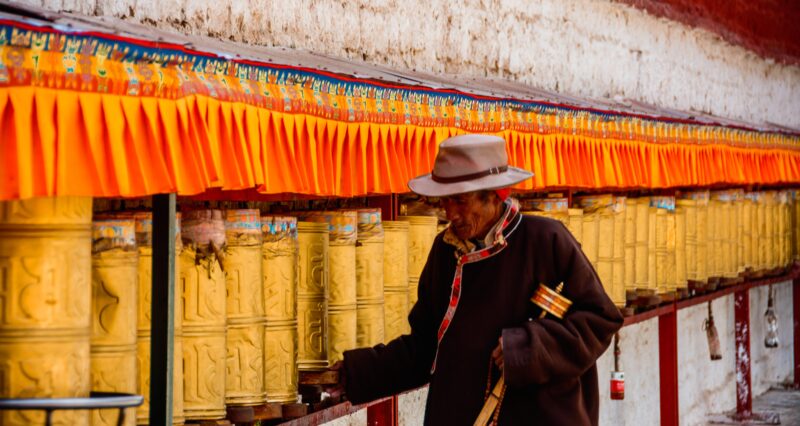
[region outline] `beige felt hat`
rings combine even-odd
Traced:
[[[518,168],[509,166],[504,140],[500,137],[480,134],[467,134],[448,138],[440,144],[432,172],[415,178],[408,182],[409,188],[415,193],[426,196],[435,197],[452,195],[475,191],[505,188],[532,177],[534,173]]]

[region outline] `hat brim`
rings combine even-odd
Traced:
[[[408,183],[409,188],[415,193],[425,196],[432,197],[439,197],[453,195],[482,190],[491,190],[505,188],[516,184],[532,177],[534,173],[518,168],[509,166],[505,173],[489,175],[477,179],[452,183],[440,183],[433,180],[430,173],[411,179]]]

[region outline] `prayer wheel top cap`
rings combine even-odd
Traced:
[[[413,225],[422,225],[435,226],[438,224],[439,220],[437,216],[398,216],[396,220],[402,221],[406,221]]]
[[[42,197],[19,200],[7,201],[0,203],[0,224],[51,225],[79,225],[88,227],[92,219],[92,197],[63,197]]]
[[[187,210],[182,213],[182,230],[181,235],[183,240],[187,243],[203,246],[213,243],[217,247],[222,247],[226,242],[225,225],[221,210]]]
[[[358,219],[358,225],[357,240],[363,240],[377,238],[383,238],[383,229],[381,215],[381,210],[378,208],[371,208],[367,209],[357,209]]]
[[[532,199],[522,200],[522,210],[527,211],[561,212],[566,212],[568,208],[568,198],[536,198]]]
[[[614,196],[611,194],[602,194],[600,195],[591,195],[575,197],[573,199],[574,204],[586,210],[595,210],[610,207],[614,204]]]
[[[734,190],[715,191],[711,192],[711,199],[724,202],[730,202],[737,201],[743,199],[744,195],[744,191],[740,189],[732,189]]]
[[[395,230],[403,231],[403,230],[407,231],[409,228],[409,221],[404,221],[398,220],[396,221],[382,221],[382,225],[386,231]]]
[[[703,191],[699,191],[681,192],[677,196],[682,199],[687,199],[696,200],[702,203],[706,203],[709,199],[710,195],[708,189]]]
[[[355,245],[357,240],[357,211],[353,210],[340,210],[336,211],[317,211],[307,212],[300,214],[300,220],[310,222],[327,223],[330,234],[330,243],[336,245]]]
[[[675,208],[675,196],[650,196],[650,206],[659,209],[663,209],[674,212]]]
[[[276,242],[287,238],[292,239],[297,239],[298,222],[296,217],[286,216],[261,216],[261,229],[264,242]]]
[[[262,235],[260,213],[258,209],[232,209],[225,212],[225,227],[226,241],[229,246],[242,245],[253,245],[260,244],[262,240]]]
[[[118,219],[111,218],[105,219],[98,219],[92,222],[92,249],[93,253],[97,253],[117,248],[125,250],[132,250],[136,248],[136,244],[135,227],[133,217],[129,219],[124,218]]]

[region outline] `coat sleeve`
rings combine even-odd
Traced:
[[[358,404],[398,393],[424,385],[429,381],[431,368],[437,344],[436,332],[441,316],[437,320],[435,311],[432,305],[434,267],[437,259],[433,249],[421,274],[418,290],[418,299],[408,317],[411,330],[410,334],[401,336],[384,345],[380,344],[374,347],[351,350],[344,353],[345,392],[352,402]]]
[[[579,244],[565,228],[559,224],[547,238],[552,245],[552,253],[542,254],[541,259],[553,264],[544,266],[545,270],[552,269],[552,282],[564,282],[563,295],[574,302],[562,320],[549,315],[542,319],[534,318],[517,327],[503,329],[502,336],[505,381],[511,388],[579,377],[591,367],[607,348],[614,334],[622,325],[623,319],[618,309],[607,296],[595,271],[581,250]]]

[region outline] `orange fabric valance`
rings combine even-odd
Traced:
[[[478,97],[450,91],[394,86],[278,66],[238,62],[167,46],[149,46],[99,34],[72,34],[0,20],[0,200],[40,196],[77,195],[134,197],[169,191],[189,196],[211,188],[236,189],[256,188],[261,192],[345,196],[406,192],[408,179],[430,171],[438,144],[447,137],[466,132],[494,133],[507,140],[511,164],[533,171],[536,177],[519,185],[523,191],[566,187],[590,189],[660,188],[725,184],[786,184],[800,182],[800,139],[795,135],[776,134],[510,100]]]

